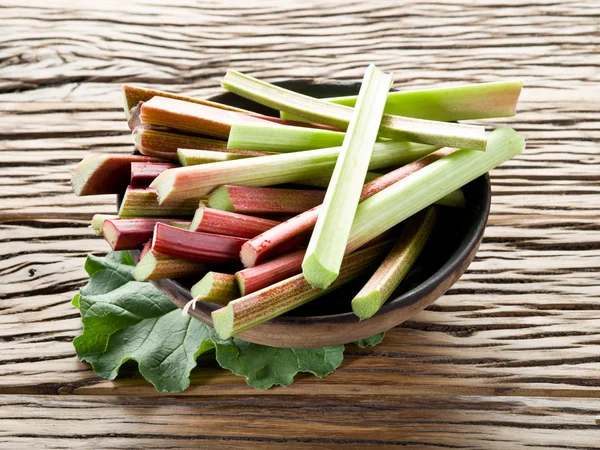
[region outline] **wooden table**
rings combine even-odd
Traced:
[[[600,447],[600,427],[594,423],[600,412],[600,159],[598,147],[600,140],[600,5],[593,1],[477,1],[295,2],[252,1],[40,2],[0,0],[0,317],[0,448],[244,448],[277,449],[354,448],[583,449]],[[481,249],[467,273],[443,298],[405,324],[389,332],[383,344],[371,350],[348,346],[344,363],[336,373],[322,380],[301,375],[291,387],[260,391],[246,386],[244,380],[214,366],[194,370],[192,387],[180,395],[162,395],[135,374],[112,382],[102,380],[75,357],[71,341],[80,331],[80,318],[69,300],[86,281],[83,263],[87,253],[105,254],[107,246],[86,227],[93,213],[114,213],[112,196],[75,198],[69,186],[71,169],[84,155],[129,152],[133,148],[120,105],[120,83],[148,84],[167,90],[205,96],[220,92],[219,79],[230,66],[270,80],[301,76],[358,79],[370,61],[395,74],[396,88],[408,88],[523,78],[526,84],[517,117],[492,121],[495,126],[509,125],[528,137],[526,153],[492,172],[494,197],[491,217]]]

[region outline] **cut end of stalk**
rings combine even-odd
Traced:
[[[115,215],[95,214],[92,219],[90,226],[94,231],[97,236],[103,236],[102,229],[105,220],[112,219],[119,217]]]
[[[245,296],[246,294],[245,281],[243,276],[239,275],[239,272],[234,275],[235,277],[236,283],[240,292],[241,296]]]
[[[190,290],[192,297],[198,297],[202,296],[203,297],[207,295],[211,288],[213,283],[213,272],[208,272],[202,279],[192,286]]]
[[[458,208],[466,208],[466,199],[461,189],[458,189],[443,197],[436,202],[437,205],[453,207]]]
[[[113,251],[121,250],[115,247],[121,233],[115,228],[114,224],[110,221],[104,221],[102,228],[102,234],[107,242],[110,246]]]
[[[234,206],[231,200],[227,186],[221,186],[213,191],[210,195],[208,199],[208,206],[212,208],[230,212],[234,212],[235,210]]]
[[[192,220],[189,226],[189,230],[192,231],[196,231],[200,225],[204,214],[204,210],[205,206],[201,203],[200,205],[195,212]]]
[[[152,279],[152,275],[156,268],[157,260],[155,256],[152,251],[147,252],[137,264],[133,270],[132,273],[133,278],[138,281],[147,281]]]
[[[122,88],[122,93],[123,107],[127,122],[128,121],[129,121],[131,117],[131,113],[130,111],[132,106],[130,106],[128,93],[129,87],[128,85],[123,85]]]
[[[332,271],[322,265],[314,254],[309,254],[304,260],[302,264],[302,269],[305,279],[315,288],[325,289],[336,279],[339,274],[339,272]]]
[[[242,263],[245,268],[253,267],[257,264],[258,253],[255,248],[245,242],[242,247],[240,254],[240,258]]]
[[[364,320],[369,318],[373,316],[379,310],[381,303],[381,299],[379,291],[373,291],[368,294],[364,296],[360,297],[355,297],[351,303],[352,309],[355,315],[359,317],[360,320]]]
[[[175,169],[169,169],[159,175],[149,186],[156,190],[159,204],[160,205],[170,200],[170,195],[173,190],[175,184],[176,176],[172,171]]]
[[[230,304],[211,313],[213,326],[218,335],[222,339],[226,339],[230,338],[233,334],[234,317],[234,313],[232,304]]]
[[[79,196],[89,195],[92,189],[91,183],[88,182],[92,176],[105,161],[105,155],[94,155],[85,158],[78,163],[73,174],[71,182],[74,193]]]

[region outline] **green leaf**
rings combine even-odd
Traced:
[[[234,374],[246,377],[247,383],[251,386],[262,389],[267,389],[276,384],[286,386],[291,384],[295,375],[300,372],[309,372],[318,377],[325,377],[337,369],[343,360],[344,346],[338,346],[313,349],[301,349],[279,348],[253,344],[234,338],[231,342],[223,343],[216,345],[216,352],[217,362],[224,368],[231,370]]]
[[[133,261],[126,252],[115,252],[102,259],[91,254],[86,262],[86,269],[91,275],[90,281],[73,299],[73,305],[79,309],[82,317],[83,331],[73,342],[79,359],[90,363],[97,374],[106,379],[116,379],[122,365],[130,360],[136,361],[143,377],[155,386],[158,391],[179,392],[188,388],[190,372],[196,365],[196,357],[215,347],[217,360],[221,366],[245,377],[249,385],[259,388],[268,388],[276,384],[289,385],[298,372],[309,372],[321,378],[334,371],[342,362],[344,346],[315,349],[282,349],[253,344],[236,339],[223,340],[218,338],[214,329],[190,317],[182,317],[181,312],[168,298],[154,288],[150,283],[134,281],[131,276]]]
[[[385,331],[376,335],[360,340],[355,342],[355,345],[360,346],[358,347],[364,348],[368,346],[374,346],[380,344],[383,340],[385,335]]]

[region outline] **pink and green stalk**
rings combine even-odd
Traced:
[[[435,226],[437,215],[436,207],[432,206],[420,212],[408,219],[400,234],[399,239],[380,266],[352,301],[352,311],[362,320],[367,319],[373,316],[390,297],[406,276],[421,253]]]
[[[301,273],[260,290],[232,301],[227,306],[212,312],[213,327],[221,338],[227,338],[272,319],[332,291],[346,283],[369,272],[373,266],[377,264],[390,246],[390,242],[386,241],[358,251],[345,257],[338,278],[326,289],[313,288],[305,279]]]
[[[176,133],[177,129],[168,131],[156,129],[149,125],[142,125],[135,128],[132,134],[133,140],[137,150],[144,155],[155,156],[177,160],[177,149],[182,148],[197,149],[217,151],[227,151],[227,145],[226,141],[215,139],[205,138]],[[235,150],[230,151],[235,153]]]
[[[138,281],[146,281],[173,278],[179,278],[189,276],[201,276],[208,270],[205,264],[177,258],[162,254],[152,249],[152,245],[150,242],[142,251],[140,259],[132,272],[132,276]]]
[[[240,293],[234,275],[210,271],[200,281],[193,285],[190,291],[192,296],[197,301],[206,301],[222,305],[226,305],[230,301],[240,297]]]
[[[104,222],[105,221],[109,219],[114,219],[119,217],[116,215],[99,214],[95,214],[92,219],[90,224],[90,228],[92,228],[97,236],[102,236],[102,229]]]
[[[297,214],[321,204],[325,195],[325,191],[313,190],[289,189],[224,185],[213,191],[208,199],[208,206],[220,210],[245,214]]]
[[[290,219],[273,228],[266,231],[245,243],[242,248],[241,259],[245,267],[251,267],[281,253],[280,246],[289,240],[309,233],[315,225],[322,206],[317,206]],[[364,185],[359,200],[363,201],[411,174],[455,151],[455,149],[445,148],[436,151],[420,159],[379,177]]]
[[[221,109],[245,113],[249,113],[251,112],[238,108],[206,100],[198,99],[182,95],[151,89],[135,86],[127,85],[123,85],[122,89],[123,97],[123,107],[127,119],[129,122],[131,115],[131,109],[136,106],[141,102],[146,102],[150,100],[154,97],[164,97],[208,106]]]
[[[340,151],[340,146],[329,149],[320,149],[301,152],[265,156],[193,166],[170,169],[159,175],[150,186],[156,188],[161,203],[207,195],[221,185],[267,186],[323,177],[331,175]],[[368,169],[375,170],[387,167],[393,167],[408,163],[436,150],[438,147],[395,141],[375,143]]]
[[[237,237],[190,231],[168,225],[161,223],[157,223],[155,227],[152,244],[153,249],[162,254],[191,261],[206,263],[229,263],[239,260],[239,252],[246,239]]]
[[[170,224],[174,220],[170,218],[111,218],[103,221],[102,234],[108,243],[114,251],[136,249],[143,247],[146,242],[151,239],[157,222]],[[179,226],[189,226],[189,221],[177,222]]]
[[[252,238],[269,229],[279,224],[280,222],[272,220],[251,216],[223,211],[203,206],[200,206],[195,213],[189,228],[190,231],[194,231],[246,238]]]
[[[247,295],[271,285],[301,272],[301,265],[305,253],[305,249],[300,249],[277,258],[268,261],[262,264],[236,272],[235,279],[242,295]]]
[[[122,155],[99,154],[86,157],[77,165],[72,176],[72,188],[77,196],[81,196],[107,194],[116,194],[120,193],[128,186],[131,174],[131,163],[136,162],[160,162],[161,160],[156,158],[147,156],[126,154]]]
[[[195,198],[171,202],[164,205],[159,205],[156,190],[152,188],[138,188],[128,187],[123,198],[119,211],[119,217],[165,217],[170,216],[174,217],[189,216],[193,215],[198,206],[200,198]]]
[[[222,81],[222,86],[226,89],[241,96],[281,111],[292,114],[313,123],[319,123],[336,127],[342,129],[347,129],[353,114],[353,108],[328,102],[297,93],[259,80],[230,69]],[[487,141],[485,127],[452,123],[441,122],[384,114],[379,129],[380,136],[398,140],[417,142],[434,145],[466,148],[476,150],[485,150]]]
[[[236,123],[255,123],[270,124],[274,127],[278,125],[263,119],[238,112],[221,109],[210,106],[161,97],[154,97],[142,105],[140,117],[143,123],[152,125],[163,126],[180,130],[227,139],[232,125]]]
[[[293,183],[302,186],[307,186],[321,188],[327,188],[331,179],[330,177],[322,177],[320,178],[316,178],[308,180],[301,180]],[[382,174],[375,172],[370,172],[370,171],[366,173],[365,182],[369,182],[381,176]]]
[[[133,187],[148,187],[153,180],[161,173],[168,169],[178,167],[179,165],[171,163],[141,162],[131,162],[131,168],[130,185]]]

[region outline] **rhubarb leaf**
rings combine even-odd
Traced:
[[[190,371],[196,366],[196,358],[201,354],[215,347],[217,362],[223,367],[246,378],[249,385],[259,388],[268,388],[276,384],[289,385],[298,372],[307,372],[323,377],[334,371],[342,363],[344,346],[340,346],[317,349],[282,349],[253,344],[236,339],[220,340],[213,329],[190,317],[182,317],[180,310],[149,283],[134,281],[131,275],[133,261],[128,252],[112,252],[105,258],[89,255],[85,265],[91,281],[73,298],[73,304],[80,310],[84,332],[73,341],[79,359],[90,363],[97,374],[103,378],[111,380],[116,378],[122,365],[129,360],[135,360],[142,376],[156,387],[158,391],[179,392],[188,388]]]
[[[383,340],[385,336],[385,332],[383,332],[378,334],[355,342],[355,343],[358,347],[363,348],[370,346],[375,346],[381,343]]]
[[[230,370],[236,375],[245,376],[248,384],[256,388],[267,389],[276,384],[286,386],[290,385],[298,372],[308,372],[320,378],[324,377],[336,370],[343,360],[344,345],[314,349],[302,349],[278,348],[254,344],[234,338],[229,343],[217,345],[216,351],[217,361],[222,367]]]

